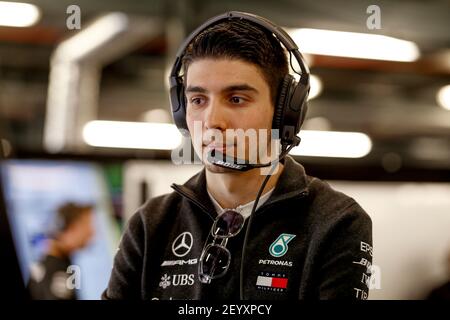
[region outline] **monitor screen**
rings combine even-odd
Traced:
[[[94,236],[86,247],[74,253],[70,262],[79,269],[78,277],[80,284],[76,294],[79,299],[99,299],[108,282],[119,237],[119,229],[112,218],[112,203],[101,167],[93,163],[72,161],[26,160],[8,160],[1,164],[4,193],[8,217],[24,282],[28,283],[31,268],[45,255],[49,245],[51,232],[54,227],[57,210],[61,205],[68,202],[93,205],[93,214]]]

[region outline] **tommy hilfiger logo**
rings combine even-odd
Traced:
[[[261,290],[277,292],[285,292],[287,288],[288,283],[288,279],[284,273],[262,272],[261,272],[257,279],[256,283],[257,289]]]
[[[280,257],[286,254],[288,250],[288,244],[296,235],[284,233],[283,233],[270,245],[269,249],[269,253],[274,257]]]

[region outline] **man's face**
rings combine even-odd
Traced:
[[[274,109],[271,100],[269,87],[258,67],[250,63],[235,59],[200,59],[192,63],[187,70],[186,85],[187,112],[186,121],[193,140],[194,148],[198,156],[203,159],[207,170],[214,172],[230,172],[230,169],[226,169],[215,166],[206,161],[208,152],[213,149],[236,157],[238,148],[245,147],[245,159],[248,159],[250,148],[267,148],[270,143],[270,137],[265,145],[260,145],[245,138],[245,143],[237,144],[238,139],[231,140],[226,138],[225,131],[229,129],[241,129],[245,131],[249,129],[266,129],[269,138]],[[211,138],[219,132],[223,134],[223,143],[216,142]],[[201,121],[202,134],[198,134],[194,129],[195,121]]]

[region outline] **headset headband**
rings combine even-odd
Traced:
[[[276,25],[267,19],[256,15],[243,12],[232,11],[219,15],[208,20],[193,31],[180,47],[177,53],[174,64],[170,73],[171,85],[177,85],[176,79],[179,77],[179,72],[181,68],[182,58],[187,47],[196,36],[209,27],[214,25],[224,20],[239,19],[248,20],[272,32],[284,46],[288,52],[292,53],[298,62],[301,69],[300,82],[306,85],[308,81],[309,69],[305,62],[303,57],[295,43],[285,30]]]

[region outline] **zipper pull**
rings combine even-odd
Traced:
[[[307,191],[302,191],[299,195],[301,198],[305,197],[309,195],[309,192]]]

